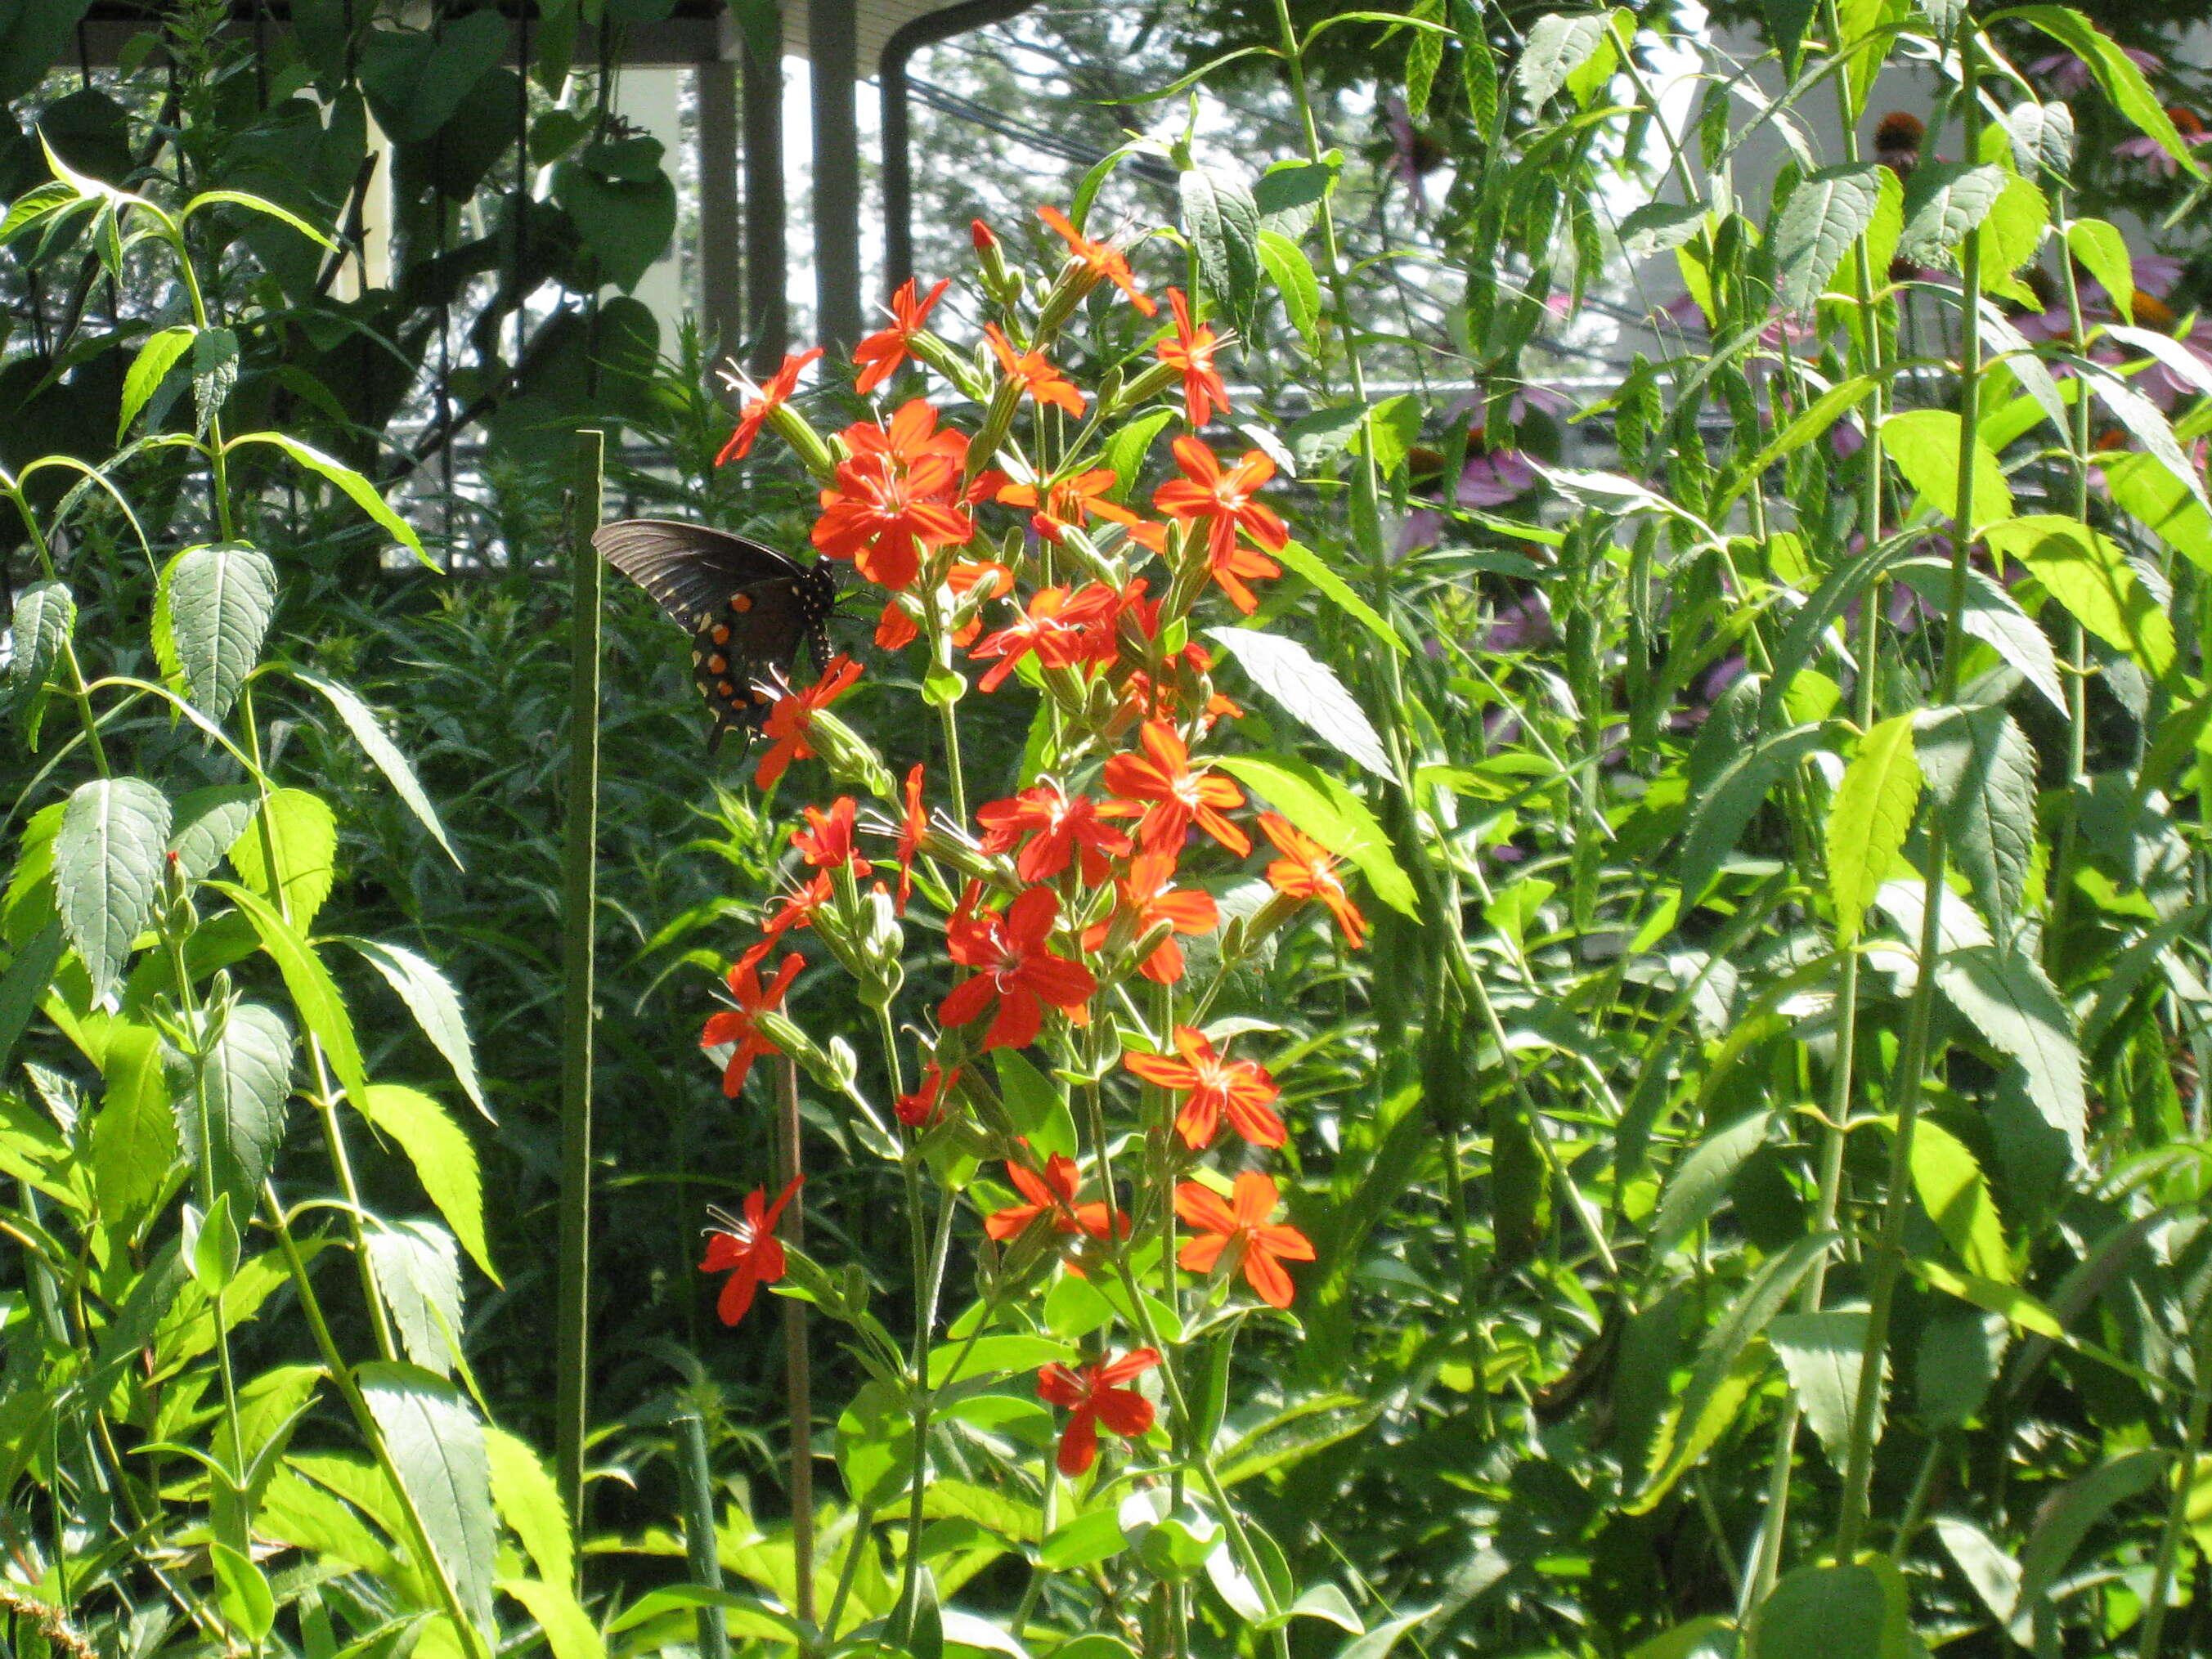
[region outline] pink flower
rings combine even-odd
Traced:
[[[2071,52],[2059,52],[2042,58],[2027,66],[2027,73],[2045,79],[2052,91],[2068,97],[2085,88],[2090,82],[2092,71],[2085,61]],[[2134,48],[2124,48],[2124,54],[2148,75],[2162,68],[2160,60],[2151,52]]]
[[[1534,468],[1522,451],[1506,449],[1468,456],[1459,479],[1455,497],[1459,506],[1473,507],[1496,507],[1512,501],[1534,487],[1537,480]]]
[[[2113,155],[2146,160],[2154,172],[2169,179],[2178,173],[2179,163],[2157,139],[2140,134],[2121,141],[2112,147]],[[2192,112],[2181,107],[2168,107],[2166,112],[2185,145],[2193,147],[2212,143],[2212,134]]]

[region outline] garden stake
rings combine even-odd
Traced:
[[[679,1466],[684,1486],[686,1568],[694,1582],[718,1592],[723,1586],[718,1554],[714,1508],[702,1413],[697,1404],[688,1401],[680,1406],[674,1424],[679,1443]],[[701,1650],[706,1659],[730,1659],[726,1625],[722,1607],[704,1603],[697,1610],[696,1620]]]
[[[587,1408],[587,1320],[590,1257],[591,1108],[593,1050],[594,945],[602,562],[592,543],[601,506],[604,434],[596,429],[580,433],[574,481],[568,494],[566,531],[571,560],[573,620],[569,760],[563,853],[563,993],[559,1272],[556,1322],[556,1464],[560,1492],[580,1534],[584,1530],[583,1462]]]

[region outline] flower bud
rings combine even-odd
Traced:
[[[989,380],[978,372],[974,362],[936,335],[926,332],[912,337],[908,348],[912,356],[943,374],[966,398],[981,402],[989,392]]]
[[[860,902],[858,936],[855,941],[863,971],[858,975],[862,1001],[878,1011],[888,1007],[902,985],[903,931],[896,916],[892,899],[886,886],[878,881]]]
[[[970,476],[982,470],[1008,435],[1019,403],[1022,389],[1018,380],[1002,380],[993,393],[981,425],[971,441],[968,451]]]
[[[769,420],[781,437],[788,443],[811,474],[825,483],[833,477],[836,463],[827,443],[800,413],[786,403],[778,403],[769,410]]]
[[[850,727],[825,709],[813,713],[808,727],[808,741],[838,781],[865,789],[884,802],[897,803],[899,797],[897,784],[874,750]]]
[[[1102,386],[1099,402],[1101,409],[1109,415],[1134,408],[1172,386],[1181,384],[1182,369],[1173,363],[1163,362],[1153,364],[1139,377],[1120,388],[1119,394],[1109,407],[1107,394]]]
[[[1007,267],[999,238],[980,218],[971,221],[971,242],[980,264],[984,288],[990,296],[1003,305],[1011,305],[1018,295],[1020,286],[1019,276]]]
[[[1040,343],[1055,334],[1102,279],[1101,273],[1081,258],[1071,257],[1063,265],[1041,304],[1035,337]]]

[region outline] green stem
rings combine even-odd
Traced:
[[[2195,1474],[2207,1436],[2208,1415],[2212,1415],[2212,1321],[2200,1312],[2195,1364],[2196,1383],[2191,1400],[2175,1481],[2160,1533],[2136,1659],[2160,1659],[2171,1589],[2197,1485]]]

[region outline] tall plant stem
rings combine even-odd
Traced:
[[[1904,1256],[1904,1238],[1911,1205],[1911,1157],[1916,1124],[1923,1097],[1937,964],[1942,952],[1948,837],[1944,817],[1931,813],[1927,826],[1922,920],[1917,952],[1917,974],[1892,1094],[1895,1105],[1887,1186],[1870,1285],[1868,1319],[1850,1425],[1842,1499],[1835,1536],[1835,1554],[1842,1562],[1852,1559],[1865,1530],[1871,1482],[1874,1443],[1880,1426],[1882,1364]],[[1965,239],[1961,263],[1960,434],[1954,523],[1936,706],[1949,707],[1956,699],[1960,682],[1970,550],[1973,538],[1982,365],[1980,319],[1981,232],[1978,226]],[[1977,82],[1979,45],[1970,15],[1961,15],[1954,38],[1960,61],[1963,154],[1978,155],[1981,124]]]
[[[2137,1659],[2159,1659],[2170,1592],[2196,1487],[2195,1471],[2206,1439],[2209,1415],[2212,1415],[2212,1322],[2200,1310],[2195,1358],[2196,1380],[2188,1413],[2175,1483],[2161,1529],[2137,1652]]]
[[[559,1489],[580,1534],[584,1528],[584,1455],[588,1404],[588,1308],[591,1257],[592,1091],[594,1031],[596,881],[602,590],[602,563],[592,543],[601,505],[604,434],[580,432],[565,517],[571,561],[572,640],[568,768],[563,840],[562,939],[563,991],[556,1353],[556,1452]]]
[[[1820,1152],[1814,1234],[1832,1231],[1838,1215],[1856,1060],[1856,1013],[1861,965],[1860,952],[1849,949],[1843,953],[1837,997],[1837,1039]],[[1865,410],[1866,444],[1863,453],[1858,527],[1867,547],[1877,545],[1881,535],[1884,448],[1881,434],[1884,349],[1874,301],[1874,275],[1865,240],[1861,238],[1852,249],[1852,283],[1861,333],[1861,368],[1871,383]],[[1790,1484],[1802,1413],[1793,1392],[1778,1424],[1766,1514],[1760,1531],[1759,1556],[1741,1611],[1747,1613],[1771,1593],[1778,1578],[1784,1546]],[[1872,726],[1881,617],[1877,583],[1862,597],[1853,720],[1863,732]],[[1800,1312],[1820,1310],[1828,1259],[1825,1253],[1813,1262],[1798,1298]],[[1849,88],[1839,76],[1837,91],[1845,161],[1857,162],[1859,151]],[[1824,22],[1834,50],[1844,45],[1838,0],[1824,0]]]
[[[708,1449],[702,1414],[697,1401],[684,1401],[675,1419],[684,1498],[687,1569],[695,1582],[716,1591],[722,1588]],[[725,1611],[720,1606],[702,1605],[697,1609],[696,1626],[702,1659],[731,1659]]]
[[[789,1479],[795,1581],[793,1613],[808,1626],[814,1622],[814,1506],[812,1489],[812,1421],[809,1334],[805,1303],[795,1297],[783,1298],[791,1468]],[[785,1164],[784,1179],[793,1193],[782,1214],[780,1231],[790,1243],[803,1246],[805,1218],[803,1149],[796,1064],[788,1056],[780,1056],[776,1066],[777,1092]]]

